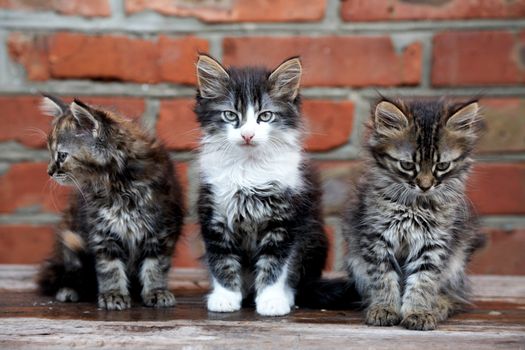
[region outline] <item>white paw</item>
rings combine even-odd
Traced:
[[[275,285],[265,288],[256,298],[256,310],[260,315],[269,316],[281,316],[290,313],[291,308],[294,304],[294,296],[292,291],[285,286]]]
[[[231,291],[221,287],[216,287],[212,293],[208,296],[207,307],[209,311],[216,312],[232,312],[240,310],[241,306],[242,298],[242,294],[239,292]]]
[[[76,302],[79,300],[79,296],[77,292],[74,290],[70,288],[63,288],[59,289],[55,296],[56,300],[57,300],[61,302]]]

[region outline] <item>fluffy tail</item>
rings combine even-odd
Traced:
[[[357,291],[353,282],[343,278],[337,278],[335,279],[321,279],[304,283],[298,290],[296,298],[296,303],[298,306],[316,309],[353,309],[361,307],[359,294]]]

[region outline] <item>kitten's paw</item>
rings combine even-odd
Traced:
[[[291,309],[290,301],[286,297],[266,296],[261,296],[256,299],[256,310],[260,315],[267,316],[282,316],[290,313]]]
[[[432,330],[436,329],[437,325],[437,321],[435,315],[432,313],[424,311],[420,312],[416,312],[406,315],[402,321],[401,320],[401,325],[406,328],[412,330]]]
[[[208,297],[207,306],[208,310],[214,312],[232,312],[240,310],[241,306],[242,298],[242,294],[239,292],[230,291],[226,289],[222,288],[216,288]]]
[[[58,290],[55,297],[57,301],[64,302],[76,302],[79,300],[79,296],[77,292],[70,288],[66,288],[66,287]]]
[[[378,326],[393,326],[399,324],[401,318],[398,312],[394,308],[382,305],[372,305],[367,309],[365,319],[365,323],[369,325]]]
[[[163,289],[156,289],[143,294],[142,298],[145,305],[149,307],[161,308],[162,307],[171,307],[175,305],[176,301],[174,296],[169,290]]]
[[[109,310],[123,310],[131,307],[131,300],[128,294],[122,294],[118,292],[109,292],[105,293],[100,293],[98,297],[98,307]]]

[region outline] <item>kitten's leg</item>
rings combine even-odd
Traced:
[[[175,305],[175,297],[167,288],[167,282],[168,272],[170,268],[171,260],[169,256],[163,256],[161,257],[148,257],[143,260],[140,267],[139,277],[142,284],[142,290],[141,294],[144,304],[151,307],[169,307]]]
[[[126,267],[124,263],[120,258],[124,256],[122,248],[113,240],[106,237],[99,237],[99,243],[94,247],[96,263],[95,265],[96,269],[98,284],[98,307],[110,310],[122,310],[130,307],[130,298],[128,288],[128,279],[126,273]]]
[[[62,249],[62,255],[64,271],[61,279],[63,284],[57,292],[55,296],[56,300],[63,302],[77,302],[79,299],[79,291],[76,287],[80,284],[79,281],[83,278],[87,278],[87,276],[82,276],[82,262],[79,255],[85,253],[85,243],[81,236],[75,232],[68,230],[64,230],[59,233],[60,245],[60,249]]]
[[[400,276],[397,273],[392,261],[393,253],[389,249],[389,244],[381,238],[376,237],[363,241],[367,244],[358,248],[359,250],[351,253],[350,266],[351,273],[361,294],[367,302],[368,305],[365,312],[365,323],[370,325],[379,326],[390,326],[398,324],[401,319],[400,313],[401,301]]]
[[[219,221],[213,221],[202,225],[202,232],[206,246],[206,256],[210,273],[212,277],[212,283],[213,291],[208,295],[207,306],[209,311],[218,312],[232,312],[240,309],[242,300],[242,271],[241,260],[237,243],[233,238],[233,234],[228,230],[225,224]]]
[[[288,263],[290,263],[290,251],[291,253],[290,235],[285,228],[279,227],[275,227],[265,233],[259,244],[256,266],[256,277],[255,281],[256,295],[255,303],[257,312],[262,315],[269,316],[281,316],[289,313],[295,302],[295,296],[293,291],[288,284]]]
[[[406,271],[407,277],[405,283],[405,288],[402,300],[402,306],[401,311],[403,318],[402,325],[408,329],[421,330],[432,330],[436,328],[438,319],[440,318],[439,312],[433,308],[438,302],[440,288],[441,274],[445,266],[444,262],[448,256],[447,250],[444,247],[448,246],[443,242],[427,242],[413,258],[408,260],[406,266]]]

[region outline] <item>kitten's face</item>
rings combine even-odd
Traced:
[[[299,105],[298,92],[301,70],[299,59],[292,59],[285,62],[272,72],[254,68],[225,70],[219,63],[207,56],[201,56],[197,64],[197,70],[199,86],[197,99],[196,112],[207,141],[213,140],[217,142],[225,143],[233,149],[249,152],[268,148],[280,143],[297,143],[299,121]]]
[[[78,184],[87,180],[97,166],[103,165],[107,160],[102,149],[99,137],[100,125],[96,120],[91,109],[79,101],[73,102],[69,107],[56,97],[44,97],[41,107],[45,113],[54,117],[52,130],[48,136],[48,147],[51,158],[48,167],[48,174],[57,182],[62,185]]]
[[[389,173],[391,180],[404,184],[409,192],[419,195],[430,195],[441,189],[445,190],[457,185],[457,181],[463,182],[471,161],[469,157],[481,127],[481,121],[478,104],[474,102],[457,108],[438,101],[419,101],[394,103],[387,101],[382,101],[376,107],[374,115],[373,132],[370,142],[371,149],[378,165]]]

